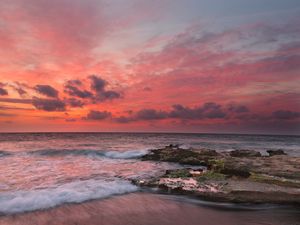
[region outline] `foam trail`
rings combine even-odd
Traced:
[[[120,180],[86,180],[84,181],[78,181],[65,184],[61,185],[57,187],[44,189],[24,191],[18,191],[7,193],[0,193],[0,214],[10,214],[37,210],[44,209],[52,207],[66,203],[78,203],[89,200],[105,198],[113,195],[122,194],[133,192],[139,189],[128,181]]]
[[[129,159],[142,157],[142,156],[147,154],[148,151],[146,150],[143,150],[139,151],[128,151],[122,152],[112,151],[104,152],[104,156],[109,158],[116,159]]]
[[[11,153],[4,151],[0,151],[0,157],[8,156],[12,154]]]

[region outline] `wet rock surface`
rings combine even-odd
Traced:
[[[269,150],[266,152],[270,155],[268,156],[282,155],[288,155],[282,150]]]
[[[134,180],[133,182],[141,186],[154,187],[167,191],[170,193],[191,194],[207,200],[232,202],[296,204],[300,204],[300,157],[291,157],[280,151],[269,152],[269,156],[262,156],[259,152],[246,150],[219,153],[213,150],[199,149],[182,149],[176,146],[171,145],[161,149],[153,150],[148,154],[142,157],[142,160],[150,160],[172,162],[193,166],[194,167],[175,170],[167,170],[165,175],[145,180]]]

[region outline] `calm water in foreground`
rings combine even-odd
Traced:
[[[235,149],[254,149],[264,153],[269,149],[284,149],[289,155],[300,156],[300,136],[225,135],[207,134],[141,134],[119,133],[41,133],[39,134],[0,134],[0,215],[0,224],[63,224],[84,224],[101,222],[101,224],[278,224],[295,225],[300,224],[300,210],[296,208],[284,208],[277,206],[251,206],[247,207],[232,205],[207,204],[199,201],[181,197],[141,193],[139,189],[126,180],[131,177],[148,176],[161,173],[168,168],[175,168],[179,166],[175,164],[149,162],[142,162],[137,158],[147,153],[149,149],[162,147],[171,143],[180,144],[185,148],[193,147],[214,149],[218,151],[227,151]],[[83,203],[85,204],[66,204],[69,203]]]

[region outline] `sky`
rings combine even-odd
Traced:
[[[300,134],[300,0],[225,0],[184,0],[0,0],[0,132],[174,132]]]

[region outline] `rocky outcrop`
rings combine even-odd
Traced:
[[[288,155],[282,150],[267,150],[267,153],[270,155],[268,156],[282,155]]]
[[[230,156],[235,157],[261,157],[261,153],[253,150],[235,150],[230,152]]]
[[[164,161],[169,162],[176,162],[182,164],[197,165],[208,166],[209,164],[209,160],[213,159],[219,155],[220,154],[213,150],[197,150],[197,151],[190,149],[182,149],[171,145],[161,149],[153,150],[148,154],[142,157],[141,159],[144,160]]]
[[[175,170],[167,170],[164,176],[153,178],[149,180],[135,180],[134,183],[143,186],[157,187],[170,193],[192,194],[207,200],[237,202],[262,203],[293,203],[300,204],[300,157],[291,157],[276,151],[269,153],[273,157],[263,157],[259,152],[253,151],[236,151],[219,153],[211,150],[197,149],[182,149],[177,146],[168,146],[161,149],[153,150],[147,155],[143,156],[141,160],[149,160],[173,162],[177,162],[183,164],[193,165],[194,167]],[[195,169],[195,165],[200,167]]]

